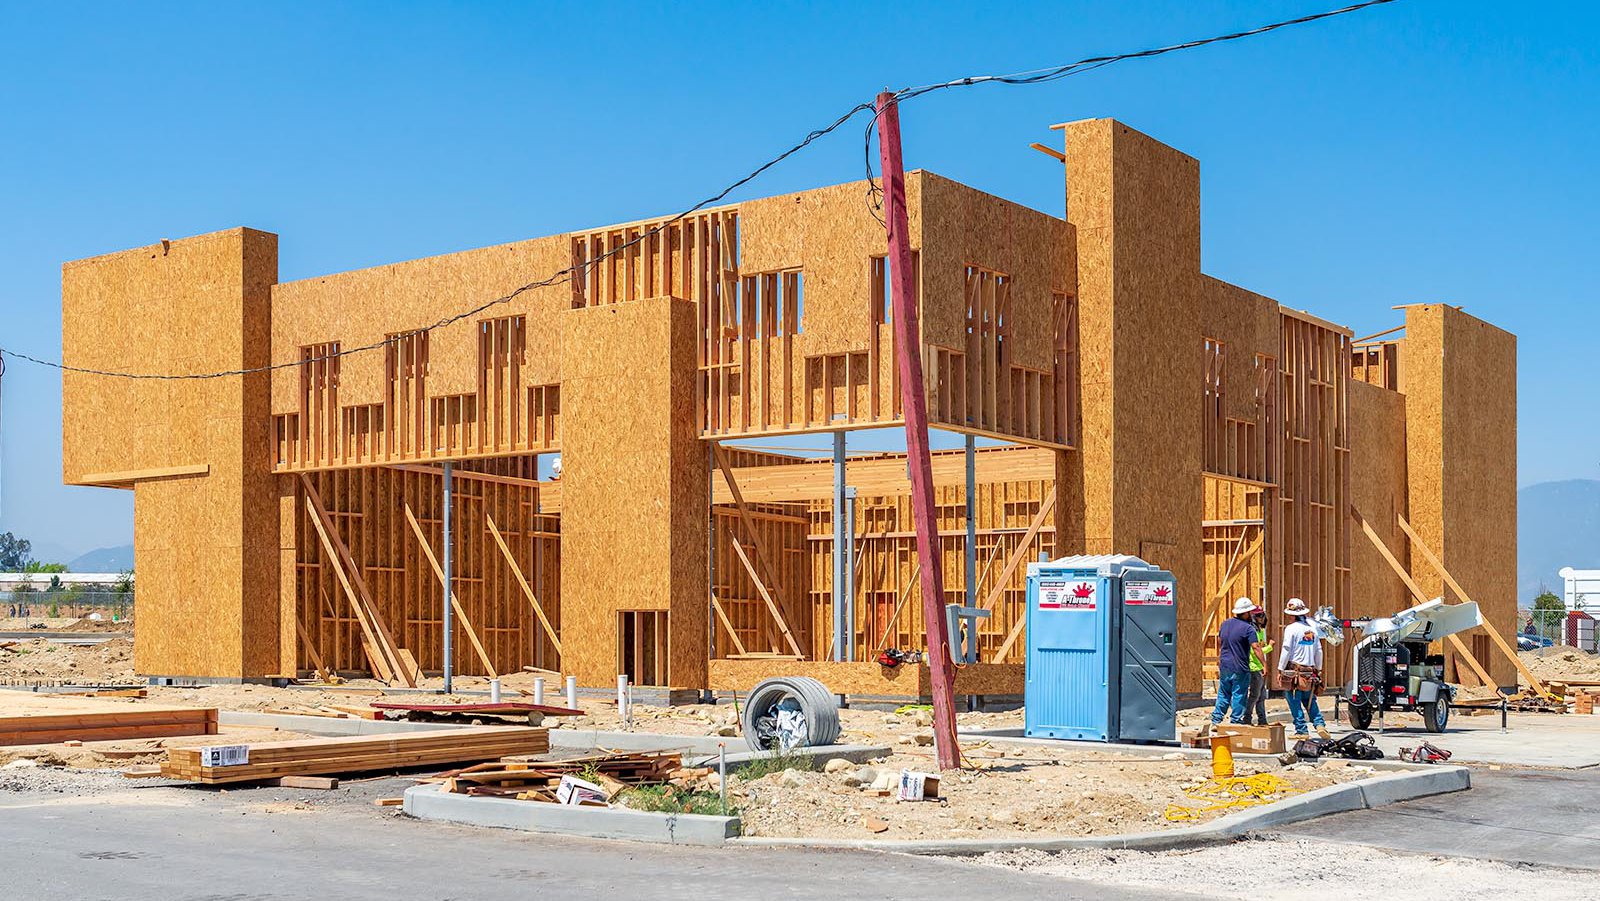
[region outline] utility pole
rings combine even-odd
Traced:
[[[960,755],[957,747],[953,693],[954,672],[945,625],[944,599],[933,491],[926,398],[920,348],[919,312],[913,296],[916,288],[908,230],[908,217],[897,103],[889,91],[878,94],[877,108],[891,294],[893,330],[906,428],[907,457],[917,547],[933,701],[936,758],[940,770],[959,768]]]

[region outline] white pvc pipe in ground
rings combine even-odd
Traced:
[[[568,709],[577,709],[577,697],[576,676],[566,676],[565,686],[566,705]]]
[[[545,702],[545,681],[543,677],[536,677],[533,681],[533,704],[542,706]]]
[[[491,703],[496,704],[501,703],[501,684],[500,679],[496,678],[490,680],[490,697]]]
[[[628,676],[620,673],[617,678],[617,704],[619,715],[623,722],[627,723],[629,719]]]

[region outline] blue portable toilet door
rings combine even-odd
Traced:
[[[1106,740],[1110,724],[1108,693],[1111,668],[1108,651],[1110,624],[1115,607],[1109,590],[1113,581],[1091,570],[1052,569],[1045,563],[1030,572],[1025,702],[1025,735],[1036,737],[1087,740]]]
[[[1117,735],[1123,741],[1168,741],[1176,737],[1176,629],[1175,582],[1171,574],[1158,570],[1127,573],[1121,585],[1120,624],[1121,638]]]

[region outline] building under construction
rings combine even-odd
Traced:
[[[69,366],[132,372],[259,371],[215,379],[133,380],[69,372],[64,379],[64,480],[134,490],[139,595],[136,668],[142,675],[253,679],[336,670],[407,682],[442,668],[447,570],[457,673],[499,675],[535,665],[601,687],[626,673],[639,685],[739,691],[772,674],[812,674],[843,695],[926,696],[927,668],[879,665],[879,649],[924,647],[909,487],[903,454],[802,455],[783,436],[903,426],[881,225],[857,182],[703,210],[680,220],[647,220],[292,282],[279,282],[276,235],[240,228],[69,263],[63,269],[64,348]],[[1199,162],[1114,120],[1062,124],[1040,164],[1064,168],[1064,217],[1031,210],[922,170],[907,175],[929,417],[934,428],[977,437],[980,449],[934,452],[933,468],[946,600],[985,607],[979,660],[956,673],[959,694],[1021,694],[1026,562],[1073,553],[1134,553],[1178,577],[1180,692],[1199,693],[1216,666],[1211,637],[1234,596],[1258,597],[1276,617],[1289,596],[1348,615],[1393,612],[1426,595],[1467,593],[1502,630],[1515,618],[1516,339],[1446,303],[1404,305],[1395,329],[1359,342],[1348,329],[1200,272]],[[1450,651],[1461,681],[1515,684],[1513,666],[1478,633]],[[417,330],[502,296],[510,299],[440,328]],[[519,290],[564,269],[577,275]]]

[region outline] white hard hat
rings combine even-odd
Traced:
[[[1232,613],[1236,616],[1253,612],[1256,608],[1256,604],[1250,599],[1246,597],[1239,597],[1234,603]]]
[[[1287,602],[1284,613],[1294,616],[1308,615],[1310,612],[1304,601],[1298,598],[1292,598]]]

